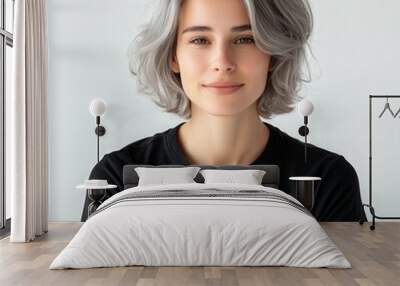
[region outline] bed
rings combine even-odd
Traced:
[[[223,183],[204,181],[204,174],[198,173],[192,182],[145,185],[139,185],[138,167],[147,169],[156,168],[183,168],[188,166],[171,165],[161,166],[139,165],[125,165],[123,171],[124,191],[118,193],[104,201],[82,226],[70,242],[53,261],[49,269],[60,269],[129,266],[133,265],[156,266],[270,266],[351,268],[351,264],[328,236],[308,210],[298,201],[279,189],[279,167],[275,165],[225,166],[195,166],[205,172],[209,170],[237,170],[243,173],[247,170],[261,170],[265,171],[260,180],[261,184]]]

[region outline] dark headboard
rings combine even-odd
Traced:
[[[257,169],[266,171],[262,181],[262,185],[268,187],[279,188],[280,170],[278,165],[225,165],[221,166],[209,165],[191,165],[189,166],[196,166],[202,169],[232,169],[236,170],[245,169]],[[123,168],[123,179],[124,189],[126,189],[137,186],[139,178],[135,170],[133,170],[137,167],[162,167],[166,168],[171,167],[188,167],[189,165],[134,165],[125,165]],[[199,171],[194,180],[199,183],[204,183],[204,179]]]

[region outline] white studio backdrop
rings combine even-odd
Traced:
[[[95,119],[90,115],[88,108],[90,101],[99,96],[108,103],[107,113],[102,117],[102,124],[106,129],[106,135],[100,139],[100,157],[107,153],[121,148],[134,141],[174,126],[183,120],[175,115],[164,113],[148,99],[137,92],[135,79],[128,71],[127,48],[141,24],[149,18],[154,1],[136,0],[107,1],[103,0],[50,0],[48,4],[49,42],[49,186],[49,221],[80,221],[85,193],[74,188],[87,178],[96,161]],[[400,0],[348,0],[322,1],[312,0],[315,24],[311,42],[313,55],[310,59],[312,82],[304,84],[301,95],[310,99],[315,105],[314,113],[310,117],[310,143],[343,155],[355,168],[359,176],[363,202],[368,202],[368,94],[400,94],[398,66],[400,62],[400,19],[397,14],[400,9]],[[397,183],[391,179],[397,176],[382,171],[380,179],[375,179],[377,186],[374,190],[378,205],[377,212],[381,215],[399,215],[396,201],[400,203],[400,192],[393,189]],[[303,120],[295,111],[289,114],[278,116],[269,121],[290,135],[303,140],[296,132]],[[388,160],[376,161],[376,168],[389,172],[396,170],[396,145],[389,144],[379,152]],[[396,125],[384,124],[379,128],[383,141],[399,142],[400,132],[396,131]],[[377,108],[383,108],[384,103],[376,102]]]

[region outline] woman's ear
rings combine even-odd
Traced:
[[[170,65],[171,70],[175,73],[179,73],[180,72],[179,67],[179,65],[177,59],[175,55],[174,54],[171,58]]]

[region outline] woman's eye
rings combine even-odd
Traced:
[[[240,43],[250,43],[250,44],[254,43],[254,39],[251,37],[243,37],[241,38],[240,38],[237,40],[242,42]],[[243,40],[245,41],[242,41]]]
[[[254,39],[251,37],[243,37],[234,42],[244,43],[245,44],[247,43],[252,44],[254,43]],[[208,41],[204,38],[197,38],[192,40],[189,42],[197,45],[200,44],[200,45],[205,43]]]
[[[200,42],[204,40],[205,41],[207,40],[203,38],[195,38],[197,39],[192,39],[194,40],[190,41],[190,43],[197,44],[203,43],[205,42]]]

